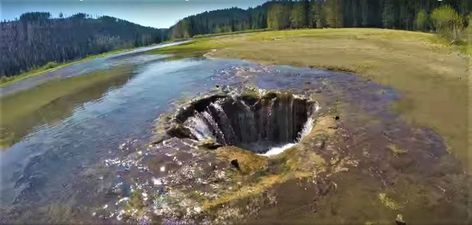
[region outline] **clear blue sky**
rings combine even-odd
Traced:
[[[0,16],[1,20],[12,20],[19,17],[22,13],[35,11],[38,12],[50,12],[53,17],[57,17],[61,11],[66,17],[81,12],[96,16],[106,15],[121,18],[141,25],[159,28],[167,28],[174,24],[180,19],[193,14],[216,9],[228,8],[233,6],[245,9],[249,7],[254,7],[263,3],[266,0],[0,0]]]

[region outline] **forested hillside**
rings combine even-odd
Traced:
[[[260,6],[246,10],[235,8],[207,12],[185,18],[178,22],[175,26],[171,27],[170,38],[187,38],[195,35],[238,31],[250,29],[287,29],[306,28],[371,27],[428,31],[434,28],[434,22],[431,16],[433,10],[441,6],[449,6],[461,16],[465,23],[465,18],[472,10],[472,0],[445,0],[441,1],[435,0],[308,0],[296,1],[285,0],[268,2]]]
[[[0,76],[10,76],[53,62],[59,63],[93,54],[97,54],[116,49],[133,47],[146,45],[161,42],[166,35],[166,31],[142,26],[123,20],[111,17],[105,16],[97,18],[91,18],[84,14],[80,13],[67,18],[51,18],[50,13],[35,12],[23,14],[18,21],[1,22],[0,43]]]
[[[26,13],[21,16],[19,20],[0,23],[0,77],[15,75],[38,67],[67,61],[116,49],[141,46],[160,42],[166,39],[187,38],[202,34],[209,34],[258,29],[273,29],[273,30],[307,28],[370,27],[427,31],[435,31],[446,36],[454,42],[460,40],[461,32],[467,25],[472,18],[472,0],[313,0],[282,0],[267,2],[259,6],[245,10],[237,8],[233,8],[211,11],[187,17],[181,20],[169,29],[156,29],[142,26],[123,20],[106,16],[95,18],[89,18],[86,14],[80,13],[70,17],[51,18],[49,13],[38,12]]]
[[[170,38],[174,39],[177,38],[186,38],[201,34],[206,34],[230,32],[252,29],[259,29],[267,27],[267,8],[268,4],[245,10],[238,8],[233,8],[211,11],[188,17],[181,20],[175,25],[170,28]]]

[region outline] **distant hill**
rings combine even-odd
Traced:
[[[42,66],[50,62],[63,62],[84,57],[88,55],[97,54],[116,49],[134,47],[146,45],[163,41],[167,36],[166,29],[158,29],[142,26],[123,20],[107,16],[96,18],[90,18],[85,14],[81,13],[65,18],[51,18],[49,13],[41,12],[24,13],[19,20],[0,23],[0,76],[10,76]]]
[[[274,30],[287,29],[312,28],[371,27],[395,29],[428,31],[433,28],[430,16],[432,10],[442,5],[449,5],[464,18],[472,12],[472,0],[466,0],[352,0],[274,0],[246,10],[234,8],[210,11],[187,17],[181,20],[175,25],[170,28],[169,34],[171,39],[187,38],[197,35],[239,31],[253,29],[270,29]]]

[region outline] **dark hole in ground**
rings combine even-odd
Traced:
[[[262,95],[254,94],[244,94],[236,96],[218,95],[213,95],[194,101],[189,105],[178,112],[175,118],[176,123],[172,128],[167,131],[169,135],[181,138],[189,138],[206,141],[210,140],[223,145],[234,145],[254,152],[261,153],[267,152],[270,148],[283,145],[289,143],[293,143],[297,141],[309,117],[311,116],[314,109],[314,102],[306,98],[296,96],[289,93],[270,92]]]

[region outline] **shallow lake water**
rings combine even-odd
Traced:
[[[81,187],[76,185],[81,174],[89,167],[115,155],[120,145],[127,140],[139,139],[144,144],[152,134],[153,122],[162,112],[166,112],[172,102],[181,98],[189,97],[214,87],[215,83],[212,77],[218,69],[242,63],[242,62],[200,60],[189,59],[174,61],[158,61],[137,66],[132,75],[127,78],[126,82],[118,84],[111,84],[108,89],[101,88],[102,93],[82,102],[76,102],[70,116],[56,122],[41,124],[33,129],[29,134],[10,147],[0,152],[1,186],[1,203],[5,208],[12,205],[23,207],[44,206],[65,200],[71,201],[70,197],[75,195]],[[90,90],[86,91],[75,95],[88,95]],[[57,113],[45,110],[45,115]]]

